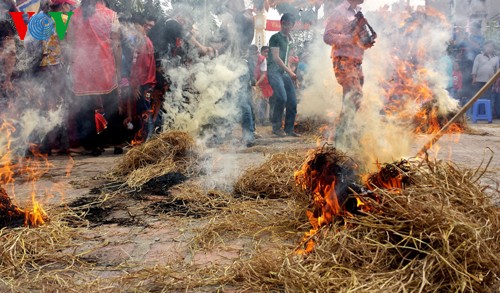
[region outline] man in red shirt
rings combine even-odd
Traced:
[[[325,43],[332,46],[331,58],[336,79],[343,89],[343,110],[340,116],[340,122],[337,127],[334,139],[335,143],[339,142],[345,147],[349,149],[359,144],[358,137],[354,124],[354,113],[359,109],[362,96],[362,86],[364,82],[364,78],[362,68],[363,55],[365,50],[373,46],[376,37],[375,33],[367,23],[365,18],[361,13],[359,5],[365,0],[345,0],[333,10],[328,19],[323,38]]]
[[[143,44],[134,55],[134,62],[132,66],[130,81],[132,92],[136,102],[136,113],[140,118],[139,134],[135,136],[143,141],[148,139],[152,133],[153,129],[154,121],[152,121],[153,111],[151,105],[151,95],[156,84],[156,64],[153,44],[147,34],[154,26],[156,22],[154,18],[149,16],[140,21],[141,26],[139,28],[143,34]]]
[[[118,98],[117,91],[121,68],[121,38],[119,21],[116,12],[106,7],[103,0],[82,0],[79,8],[75,9],[68,30],[69,65],[71,69],[72,85],[72,90],[75,96],[70,107],[71,112],[71,119],[74,125],[70,135],[71,152],[82,153],[89,150],[94,155],[100,155],[103,137],[96,135],[107,126],[112,143],[118,146],[120,138],[120,131],[122,127],[118,111]],[[107,123],[102,116],[104,112]]]

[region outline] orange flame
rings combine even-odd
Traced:
[[[36,200],[36,181],[46,174],[52,165],[48,161],[46,155],[41,154],[34,145],[30,146],[30,150],[34,158],[20,159],[18,164],[12,164],[12,152],[11,147],[12,139],[12,135],[16,129],[11,122],[4,122],[0,128],[0,132],[4,140],[0,142],[3,147],[1,151],[0,169],[0,219],[17,219],[24,218],[23,222],[25,226],[38,226],[44,224],[48,218],[48,216]],[[5,190],[1,188],[2,185],[12,185],[13,196],[15,195],[13,183],[15,182],[14,175],[19,174],[22,176],[26,176],[30,183],[31,187],[31,198],[33,210],[23,210],[12,204],[10,199]]]

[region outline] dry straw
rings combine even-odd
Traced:
[[[304,160],[302,155],[298,153],[281,153],[272,155],[266,162],[259,166],[248,169],[239,177],[234,186],[234,192],[248,197],[277,198],[295,197],[304,195],[296,185],[293,177],[294,171],[299,169]]]
[[[156,178],[171,172],[178,172],[189,176],[194,170],[198,156],[195,150],[195,141],[190,135],[184,132],[176,131],[170,131],[161,134],[145,143],[135,147],[128,151],[118,163],[112,172],[114,179],[125,181],[129,187],[139,187],[152,179]]]

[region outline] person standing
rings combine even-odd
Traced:
[[[347,98],[353,103],[357,111],[362,95],[362,88],[364,81],[362,66],[364,51],[373,46],[375,41],[367,42],[360,37],[361,32],[364,28],[362,23],[367,20],[358,18],[360,10],[359,4],[363,4],[364,0],[346,0],[336,7],[328,18],[324,34],[324,42],[332,47],[331,57],[333,62],[334,73],[338,82],[343,88],[343,100]]]
[[[135,62],[133,64],[130,79],[130,83],[132,87],[132,94],[136,102],[136,114],[140,117],[140,126],[136,137],[141,139],[141,141],[146,141],[152,135],[154,122],[152,119],[153,115],[152,106],[152,94],[156,84],[156,63],[153,44],[147,34],[155,25],[156,19],[148,15],[146,18],[140,20],[141,25],[139,28],[143,36],[143,46],[139,48],[136,54]]]
[[[76,125],[76,130],[72,134],[73,146],[80,145],[77,149],[73,148],[74,153],[90,151],[92,155],[100,155],[102,151],[98,133],[107,127],[113,144],[119,145],[121,123],[118,111],[118,80],[120,80],[122,51],[121,46],[120,26],[116,12],[106,7],[103,0],[82,0],[79,8],[75,9],[68,31],[69,49],[69,63],[72,80],[72,90],[75,96],[71,109],[73,113],[72,118]],[[103,119],[104,112],[107,122]]]
[[[263,125],[266,119],[268,110],[268,106],[271,95],[272,96],[273,92],[268,80],[267,73],[267,58],[269,54],[269,46],[262,46],[261,53],[258,57],[257,64],[254,72],[256,81],[255,85],[258,93],[256,102],[257,106],[257,115],[259,123]]]
[[[293,70],[289,67],[288,63],[290,48],[290,44],[292,40],[290,33],[295,23],[295,16],[290,13],[284,13],[280,20],[281,30],[270,38],[269,44],[271,55],[270,53],[267,60],[268,66],[268,79],[273,91],[274,106],[272,118],[272,131],[276,136],[281,137],[288,136],[299,137],[300,135],[294,132],[294,125],[297,112],[297,102],[294,82],[296,81],[297,77]],[[283,113],[286,108],[286,112],[284,130],[282,126]]]
[[[500,58],[495,54],[494,46],[493,42],[489,41],[484,44],[483,53],[478,54],[474,60],[472,71],[472,82],[475,92],[478,92],[493,76],[499,69],[500,62]],[[483,95],[484,98],[491,100],[492,91],[490,87]]]

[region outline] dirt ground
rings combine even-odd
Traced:
[[[80,230],[79,244],[72,253],[82,255],[81,260],[91,263],[100,278],[118,277],[124,273],[140,269],[182,264],[202,266],[216,264],[229,264],[240,257],[249,254],[255,242],[251,235],[238,235],[231,239],[225,238],[223,245],[215,243],[206,249],[195,249],[196,234],[211,221],[212,217],[208,217],[199,211],[195,213],[181,209],[182,203],[176,202],[165,202],[166,196],[159,194],[149,194],[145,191],[123,189],[121,194],[114,193],[119,187],[102,176],[107,173],[120,157],[112,154],[112,150],[108,149],[104,154],[98,157],[80,156],[70,158],[63,156],[53,156],[49,158],[53,166],[48,174],[44,175],[37,184],[38,193],[44,195],[37,198],[50,216],[62,208],[71,208],[85,220],[72,225]],[[213,189],[230,192],[233,184],[242,171],[265,161],[268,154],[288,151],[305,153],[316,145],[314,139],[310,137],[273,139],[268,128],[258,128],[259,133],[264,137],[259,138],[256,146],[250,148],[225,146],[208,150],[206,164],[207,174],[189,179],[192,183],[200,185],[207,189]],[[462,134],[457,142],[456,136],[445,136],[440,142],[440,149],[437,155],[438,159],[449,160],[466,167],[477,168],[483,160],[488,161],[490,154],[494,155],[485,178],[486,184],[500,180],[500,121],[496,120],[493,124],[470,124],[475,134]],[[20,206],[29,205],[30,183],[17,182],[15,187],[16,193],[16,201]],[[89,205],[92,201],[100,200],[108,194],[112,197],[98,207]],[[421,136],[412,148],[416,152],[429,137]],[[300,239],[301,233],[297,230],[295,235],[291,235],[291,244]],[[279,215],[279,210],[274,210],[275,215]],[[308,222],[304,213],[304,223]],[[492,192],[493,197],[500,196]],[[170,192],[175,193],[175,187]]]

